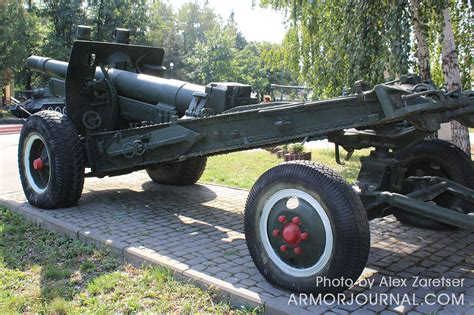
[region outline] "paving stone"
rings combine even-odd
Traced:
[[[254,286],[256,283],[257,282],[251,279],[242,279],[239,283],[242,285],[247,286],[245,287]]]
[[[461,314],[465,311],[466,307],[465,305],[446,305],[443,310],[447,312],[457,314]],[[474,304],[472,307],[474,308]],[[466,305],[468,305],[467,303]]]
[[[238,274],[234,274],[234,276],[240,279],[245,279],[249,278],[249,274],[245,273],[236,273]]]
[[[376,314],[376,312],[370,310],[364,309],[358,309],[350,313],[353,315],[369,315]]]
[[[362,305],[360,305],[354,302],[354,303],[349,304],[345,305],[341,305],[340,308],[341,308],[352,313],[356,310],[362,307]]]
[[[439,311],[442,307],[435,305],[424,304],[422,305],[417,306],[415,310],[422,313],[430,313]]]
[[[365,309],[373,311],[377,313],[382,311],[386,309],[387,307],[386,305],[380,304],[367,304],[363,306],[363,309]]]
[[[161,257],[180,266],[189,266],[190,274],[199,272],[208,277],[227,282],[229,287],[249,290],[264,299],[276,298],[279,303],[286,303],[291,293],[275,287],[268,283],[258,271],[250,258],[243,232],[243,212],[248,191],[211,185],[195,185],[187,187],[165,186],[152,183],[144,172],[137,172],[126,176],[100,179],[87,178],[83,195],[76,207],[46,211],[33,208],[26,204],[22,192],[0,196],[0,200],[16,202],[21,209],[32,208],[36,216],[47,216],[74,226],[83,231],[90,230],[102,238],[142,248],[144,252]],[[416,292],[417,302],[422,302],[427,293],[435,292],[465,294],[465,306],[420,305],[411,307],[407,305],[366,305],[362,306],[312,305],[295,308],[302,312],[347,314],[352,311],[358,314],[407,312],[412,314],[436,312],[469,313],[473,309],[468,303],[474,303],[473,242],[474,233],[460,230],[447,232],[426,230],[402,226],[393,216],[370,221],[372,244],[369,262],[363,277],[374,279],[379,285],[381,277],[394,276],[410,279],[415,275],[430,278],[458,278],[467,280],[461,288],[414,288],[410,285],[405,288],[389,288],[378,285],[371,289],[355,286],[350,292],[354,294],[399,294]]]
[[[338,314],[336,313],[330,312],[330,307],[322,305],[312,305],[307,308],[308,311],[314,314],[334,314]]]

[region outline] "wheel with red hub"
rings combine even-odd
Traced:
[[[474,165],[471,159],[466,153],[456,146],[448,142],[436,139],[422,141],[398,153],[397,158],[400,162],[401,166],[406,169],[405,178],[412,176],[437,176],[446,178],[456,182],[470,189],[474,189]],[[406,213],[394,207],[392,210],[395,217],[403,224],[409,225],[421,228],[438,229],[456,229],[456,227],[433,220],[412,214]],[[443,207],[453,209],[460,209],[465,213],[469,213],[474,211],[474,206],[453,195],[446,192],[431,200],[436,204]],[[402,192],[406,194],[413,192],[407,188]]]
[[[76,204],[81,195],[84,181],[84,154],[80,139],[72,123],[67,117],[60,113],[48,110],[39,112],[29,117],[22,128],[18,148],[18,162],[21,181],[25,195],[30,203],[35,206],[47,209],[72,206]]]
[[[276,285],[293,291],[318,293],[343,292],[347,287],[343,286],[335,287],[328,285],[331,279],[346,279],[348,283],[357,280],[366,264],[370,247],[370,235],[367,218],[362,203],[352,187],[331,169],[311,162],[296,161],[282,164],[271,169],[261,176],[253,187],[247,200],[245,211],[245,232],[247,244],[252,258],[262,275],[270,282]],[[318,281],[324,284],[317,286]]]

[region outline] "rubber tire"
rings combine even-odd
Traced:
[[[146,169],[149,176],[155,183],[180,186],[191,185],[197,182],[202,175],[205,169],[207,161],[207,157],[196,157],[184,161],[168,163],[158,164],[152,167]]]
[[[291,161],[279,165],[269,170],[260,177],[251,189],[246,204],[244,217],[246,242],[252,258],[259,271],[270,283],[292,291],[314,293],[336,293],[345,291],[347,286],[316,286],[316,277],[320,276],[329,279],[351,279],[355,282],[361,274],[367,262],[370,249],[370,233],[366,213],[359,197],[350,185],[335,172],[328,167],[307,161]],[[334,234],[334,242],[332,256],[326,266],[319,273],[306,277],[295,277],[287,274],[271,261],[261,242],[258,230],[259,219],[266,201],[262,197],[280,189],[280,187],[301,189],[316,198],[327,212]]]
[[[21,131],[18,148],[18,163],[21,182],[26,197],[30,204],[36,207],[47,209],[70,207],[76,205],[82,193],[84,183],[85,157],[83,148],[78,134],[72,122],[64,115],[54,111],[47,110],[38,112],[27,119]],[[35,132],[42,136],[50,154],[50,160],[51,176],[45,191],[40,194],[34,191],[29,184],[25,174],[25,168],[23,164],[24,145],[28,135]]]
[[[456,146],[448,142],[436,139],[422,141],[406,149],[399,152],[396,157],[401,163],[402,167],[407,168],[416,163],[428,161],[437,163],[448,176],[449,179],[454,181],[469,188],[474,189],[474,172],[473,163],[466,153]],[[421,228],[436,229],[456,229],[456,227],[433,220],[410,214],[405,213],[397,209],[393,209],[393,215],[403,224]],[[453,207],[462,207],[465,213],[473,212],[473,206],[454,196],[444,196],[444,204],[439,205],[450,208]]]

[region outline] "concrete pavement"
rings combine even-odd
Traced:
[[[5,194],[3,193],[22,191],[20,180],[19,181],[17,158],[17,150],[19,137],[19,133],[14,133],[10,134],[6,134],[0,135],[0,194]]]
[[[0,203],[49,229],[96,245],[110,247],[112,252],[128,262],[136,264],[148,263],[161,265],[171,269],[176,278],[219,290],[222,296],[229,297],[234,305],[263,306],[268,313],[292,314],[327,313],[390,314],[410,312],[417,314],[433,312],[463,314],[471,314],[474,301],[474,233],[465,231],[432,231],[401,226],[392,216],[371,221],[371,251],[368,265],[358,283],[344,294],[348,301],[336,303],[329,299],[314,303],[306,296],[292,296],[290,292],[275,287],[266,281],[254,266],[247,249],[243,227],[243,212],[247,191],[219,186],[202,184],[185,187],[158,185],[150,181],[144,171],[118,177],[99,179],[90,178],[86,180],[84,192],[78,206],[64,209],[43,210],[32,207],[26,203],[22,192],[0,195]],[[430,284],[420,286],[416,279],[443,279],[462,281],[462,285],[452,286]],[[403,281],[404,285],[396,286],[387,282],[392,280]],[[375,299],[369,303],[366,298]]]
[[[212,185],[195,185],[188,187],[175,187],[158,185],[151,182],[144,171],[124,176],[100,179],[86,178],[84,193],[76,207],[46,211],[32,207],[26,202],[18,178],[16,156],[18,135],[1,135],[0,140],[0,203],[51,230],[97,245],[110,247],[113,253],[132,264],[151,263],[165,266],[171,269],[175,277],[201,286],[217,288],[236,305],[246,304],[264,306],[267,313],[300,314],[310,313],[345,314],[351,312],[363,314],[390,314],[410,312],[414,314],[437,312],[443,313],[472,314],[474,302],[474,233],[463,231],[430,231],[402,226],[392,217],[371,221],[371,252],[368,265],[358,283],[345,294],[349,298],[354,295],[361,297],[360,301],[335,304],[330,301],[315,304],[301,296],[293,300],[291,293],[273,286],[264,280],[251,261],[245,242],[242,213],[247,195],[247,191]],[[423,279],[464,279],[462,286],[415,286],[416,277]],[[414,298],[407,301],[380,301],[376,303],[358,303],[366,297],[382,299],[386,295],[396,298],[398,293]],[[390,277],[406,281],[406,286],[390,286],[383,283]],[[453,297],[462,297],[462,305],[453,304]],[[426,298],[430,295],[435,299],[434,303]],[[367,285],[371,280],[375,285]]]

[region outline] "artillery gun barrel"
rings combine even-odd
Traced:
[[[66,78],[68,63],[66,62],[60,61],[45,57],[32,56],[27,59],[27,66],[29,69],[49,75],[49,76],[59,78],[64,80]]]
[[[107,73],[114,83],[118,94],[125,97],[130,98],[151,104],[157,104],[159,103],[174,106],[179,114],[183,116],[193,98],[195,92],[202,92],[206,91],[204,86],[194,84],[182,81],[171,79],[166,79],[154,76],[126,71],[112,68]],[[27,59],[27,65],[29,69],[46,74],[50,76],[65,80],[66,78],[68,63],[44,57],[32,56]],[[95,77],[98,81],[103,78],[103,72],[97,67]]]

